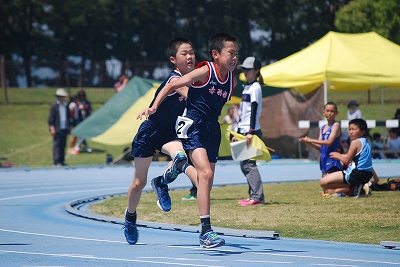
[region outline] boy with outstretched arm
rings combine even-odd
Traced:
[[[170,92],[183,86],[189,86],[187,102],[187,112],[185,117],[178,118],[176,123],[178,136],[181,136],[185,151],[187,151],[197,171],[197,197],[201,226],[201,232],[199,238],[200,246],[207,248],[211,248],[221,246],[225,244],[225,240],[219,237],[213,230],[211,226],[210,211],[210,192],[212,188],[214,175],[215,165],[217,161],[219,147],[221,139],[220,126],[218,120],[221,110],[224,105],[231,97],[234,87],[236,83],[233,72],[236,66],[238,59],[238,38],[228,33],[218,33],[211,38],[208,44],[209,52],[213,60],[212,62],[205,61],[200,63],[193,71],[170,83],[163,88],[150,108],[143,110],[138,116],[140,119],[144,114],[147,119],[147,117],[158,113],[160,105]]]

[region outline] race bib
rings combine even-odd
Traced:
[[[178,116],[175,127],[178,138],[188,138],[187,133],[187,132],[189,128],[193,123],[193,119],[192,121],[191,119],[186,117]]]

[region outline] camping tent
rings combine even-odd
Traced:
[[[277,62],[261,68],[261,73],[268,86],[291,88],[297,88],[300,92],[304,93],[312,91],[324,84],[324,102],[327,103],[327,90],[362,90],[371,89],[379,87],[400,87],[400,46],[391,42],[377,34],[373,32],[357,34],[348,34],[342,33],[330,32],[319,40],[306,48]]]

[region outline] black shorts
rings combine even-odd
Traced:
[[[351,186],[349,187],[367,183],[368,182],[369,182],[372,176],[372,172],[360,170],[353,169],[350,173],[343,172],[343,182],[348,184]]]

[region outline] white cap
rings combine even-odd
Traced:
[[[64,97],[68,96],[68,93],[64,90],[66,89],[60,88],[58,88],[55,94],[55,96],[60,96]]]
[[[260,69],[261,67],[261,62],[257,59],[254,57],[247,57],[240,66],[239,64],[238,66],[239,68],[252,69]]]

